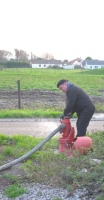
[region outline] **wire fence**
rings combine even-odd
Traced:
[[[0,109],[17,109],[26,108],[30,108],[35,107],[32,105],[37,103],[35,102],[34,101],[33,94],[35,94],[31,91],[25,91],[25,90],[20,92],[20,94],[18,93],[18,89],[17,91],[15,90],[0,90]]]

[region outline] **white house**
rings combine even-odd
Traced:
[[[104,68],[104,61],[100,60],[84,60],[82,63],[82,67],[85,69],[92,69],[90,70],[94,69],[97,69]]]
[[[71,61],[66,62],[66,64],[64,61],[63,66],[63,68],[66,69],[75,69],[76,64],[77,66],[81,66],[81,59],[79,58],[77,58]]]
[[[35,60],[34,60],[30,62],[30,63],[33,69],[34,68],[48,68],[50,66],[55,66],[55,65],[60,67],[61,69],[63,64],[61,60],[46,60],[42,59],[38,60],[39,59]]]

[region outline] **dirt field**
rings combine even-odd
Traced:
[[[21,91],[20,100],[21,98],[20,104],[21,102],[21,108],[29,108],[33,109],[43,107],[52,107],[57,108],[61,107],[64,108],[65,104],[65,94],[61,92],[51,91],[43,90],[45,91],[37,90],[23,90],[25,91]],[[10,90],[8,91],[4,90],[0,90],[0,109],[18,109],[18,92],[16,91]],[[102,91],[98,91],[102,94],[98,96],[90,96],[94,104],[99,103],[104,106],[104,90]]]

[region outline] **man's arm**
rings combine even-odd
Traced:
[[[67,104],[65,110],[64,108],[64,113],[65,117],[68,113],[73,113],[74,107],[77,97],[77,92],[74,90],[69,90],[67,96]]]

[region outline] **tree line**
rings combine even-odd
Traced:
[[[40,57],[37,56],[31,52],[30,56],[26,51],[19,49],[21,50],[17,49],[14,49],[14,53],[15,55],[16,56],[12,57],[13,55],[10,51],[4,50],[0,50],[0,69],[5,67],[8,68],[27,68],[31,67],[30,62],[36,60],[44,59],[45,60],[49,60],[54,59],[54,56],[52,54],[48,53],[42,53],[44,54]],[[66,59],[64,61],[67,65],[69,61]],[[86,59],[92,59],[91,57],[87,57]]]
[[[26,51],[19,49],[21,50],[17,49],[14,49],[14,51],[15,55],[13,59],[12,56],[14,55],[10,52],[6,50],[0,50],[0,62],[7,62],[8,60],[11,61],[18,61],[27,62],[38,59],[43,59],[47,60],[54,59],[54,56],[48,53],[44,53],[41,57],[39,57],[35,55],[31,52],[31,55],[29,55]]]

